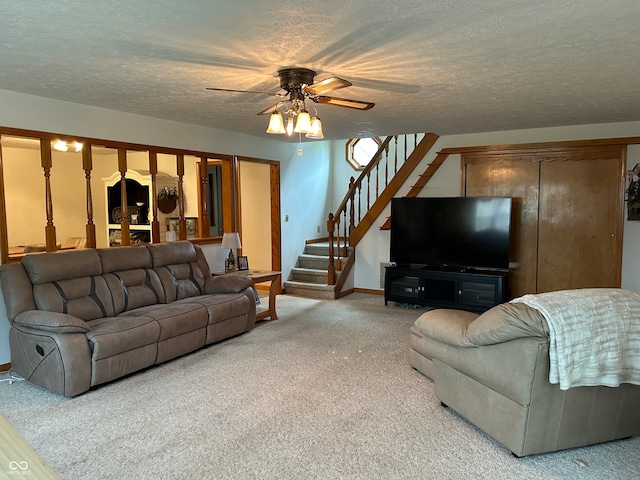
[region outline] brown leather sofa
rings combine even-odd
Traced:
[[[209,266],[199,246],[186,241],[142,246],[75,250],[25,256],[20,263],[7,264],[0,267],[0,276],[10,327],[11,369],[33,383],[65,396],[74,397],[93,387],[191,352],[204,346],[250,330],[255,324],[255,299],[250,278],[242,276],[211,276]]]
[[[440,401],[505,446],[517,457],[587,445],[640,435],[640,386],[626,383],[614,388],[603,386],[578,387],[561,390],[558,385],[549,383],[549,332],[547,323],[538,311],[523,304],[506,303],[495,307],[481,315],[464,311],[443,309],[427,311],[411,326],[409,359],[411,366],[434,381],[436,396]]]

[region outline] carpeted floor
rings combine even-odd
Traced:
[[[518,459],[482,432],[439,404],[432,383],[408,365],[408,327],[423,311],[385,305],[381,296],[355,294],[336,301],[278,296],[278,321],[264,322],[248,333],[86,393],[75,399],[62,398],[25,382],[0,384],[0,411],[62,479],[181,478],[260,479],[592,479],[637,479],[640,475],[640,438]]]

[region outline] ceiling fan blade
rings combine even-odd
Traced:
[[[350,86],[352,85],[352,83],[344,79],[337,77],[332,77],[322,80],[311,85],[306,86],[303,90],[308,93],[314,95],[319,95],[326,92]]]
[[[259,114],[256,115],[263,115],[270,114],[275,113],[278,107],[281,103],[279,102],[257,113]]]
[[[247,93],[260,94],[272,96],[282,97],[287,95],[286,93],[276,92],[277,93],[260,91],[247,90],[243,90],[231,89],[211,87],[206,87],[207,90],[220,91],[230,92],[243,93]]]
[[[338,106],[355,109],[362,110],[367,110],[372,108],[376,103],[340,98],[336,97],[324,96],[317,96],[312,98],[314,102],[318,103]]]

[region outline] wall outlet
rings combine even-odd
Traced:
[[[320,226],[317,226],[317,233],[320,233]]]
[[[284,221],[287,222],[289,221],[289,215],[287,214],[285,214],[285,218]]]

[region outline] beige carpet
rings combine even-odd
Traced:
[[[438,403],[431,383],[408,365],[408,328],[422,311],[385,305],[381,296],[354,294],[338,301],[305,299],[289,296],[278,296],[278,321],[267,322],[248,333],[86,393],[76,399],[65,399],[25,382],[0,384],[0,411],[62,479],[180,478],[259,479],[604,479],[637,479],[640,471],[640,438],[518,459],[474,427]]]

